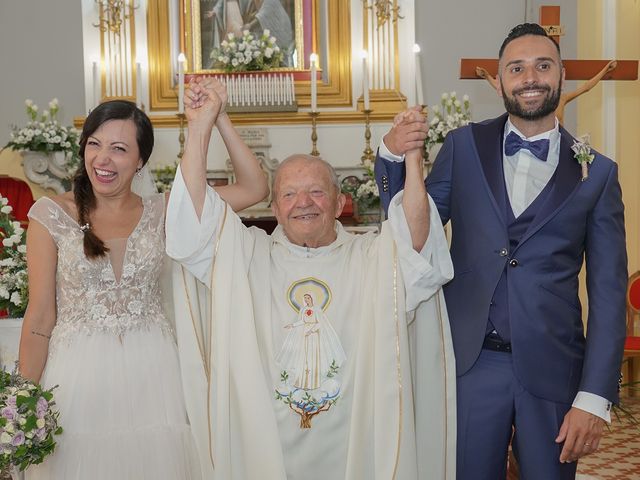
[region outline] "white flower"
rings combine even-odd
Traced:
[[[0,213],[8,214],[12,212],[13,208],[9,205],[4,205],[4,206],[0,208]]]
[[[57,98],[53,98],[49,103],[49,108],[52,110],[54,110],[58,108],[58,100]]]
[[[36,424],[37,428],[44,428],[45,426],[45,420],[43,418],[39,418],[36,420]]]
[[[4,247],[12,247],[14,242],[12,237],[10,237],[2,240],[2,243]]]
[[[0,434],[0,443],[3,444],[10,444],[12,440],[12,437],[6,432],[8,431],[5,431]]]
[[[25,105],[28,107],[32,107],[33,105],[33,101],[30,99],[26,99],[25,101]]]
[[[3,198],[0,194],[0,205],[2,205],[3,206],[8,204],[8,198],[4,197]]]
[[[10,301],[10,302],[17,306],[21,306],[22,302],[22,301],[20,293],[21,292],[15,291],[11,294]]]
[[[273,54],[273,49],[271,48],[266,48],[264,54],[265,57],[267,58],[271,58]]]
[[[265,29],[263,32],[263,35],[269,37],[270,35],[270,31],[269,29]]]
[[[237,59],[235,58],[233,58],[231,62],[232,66],[237,67],[239,63]]]

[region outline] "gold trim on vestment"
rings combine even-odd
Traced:
[[[400,332],[398,310],[398,293],[397,276],[398,272],[397,265],[397,248],[395,242],[393,244],[393,286],[394,316],[396,328],[396,358],[398,385],[399,409],[399,416],[398,433],[396,459],[392,478],[395,479],[397,475],[397,470],[399,465],[401,442],[403,418],[403,393],[402,382],[400,336]]]
[[[447,471],[448,464],[447,460],[448,438],[448,427],[449,421],[448,417],[447,386],[447,373],[448,369],[447,364],[446,347],[444,339],[444,334],[442,314],[440,298],[440,293],[439,290],[436,294],[436,305],[439,322],[440,336],[442,352],[442,356],[444,369],[444,389],[443,387],[444,397],[443,401],[444,409],[444,418],[445,422],[444,429],[444,455],[443,462],[445,470],[444,473],[444,479],[448,478]]]
[[[212,467],[215,469],[213,457],[213,447],[212,443],[210,398],[211,392],[211,347],[213,332],[213,302],[214,280],[214,269],[216,265],[217,254],[221,238],[226,221],[228,205],[225,201],[224,206],[224,213],[215,244],[210,279],[210,286],[211,292],[209,296],[209,332],[206,349],[204,345],[204,340],[200,338],[195,322],[195,317],[192,310],[191,301],[186,282],[185,271],[184,266],[181,265],[183,282],[183,285],[194,332],[200,353],[207,382],[207,411],[208,429],[209,455]],[[204,330],[201,335],[204,336]]]

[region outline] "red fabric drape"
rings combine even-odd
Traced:
[[[27,214],[34,202],[33,196],[30,187],[25,181],[7,176],[0,176],[0,192],[2,196],[8,198],[10,204],[13,208],[12,214],[16,220],[20,221],[25,227],[28,220]]]

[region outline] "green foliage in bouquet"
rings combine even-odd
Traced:
[[[58,418],[59,414],[55,408],[53,393],[54,388],[46,390],[39,385],[26,379],[16,372],[12,374],[1,370],[0,375],[0,472],[7,472],[14,468],[24,471],[28,466],[40,463],[55,450],[56,443],[55,436],[60,435],[63,430],[58,424]]]

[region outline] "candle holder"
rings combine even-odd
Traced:
[[[365,140],[365,148],[362,155],[361,160],[363,162],[367,160],[374,160],[374,155],[370,145],[371,136],[370,125],[370,115],[372,111],[371,109],[364,110],[365,118],[365,132],[364,136]]]
[[[180,148],[179,152],[177,156],[180,159],[182,159],[184,152],[185,135],[184,130],[184,124],[186,117],[184,113],[179,113],[177,114],[179,121],[179,142]]]
[[[319,156],[320,154],[317,148],[317,139],[318,139],[316,127],[317,119],[319,112],[317,111],[312,111],[310,112],[312,123],[312,129],[311,136],[312,146],[312,150],[310,154],[313,156]]]

